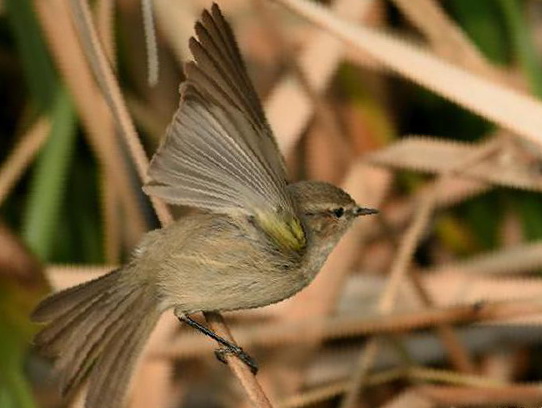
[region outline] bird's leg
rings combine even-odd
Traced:
[[[213,332],[212,330],[202,325],[184,313],[175,313],[176,316],[180,321],[185,323],[218,342],[223,346],[225,346],[215,350],[215,355],[221,362],[226,363],[225,356],[227,354],[234,354],[250,368],[253,374],[256,374],[258,370],[258,366],[254,359],[249,355],[240,347],[232,343]]]

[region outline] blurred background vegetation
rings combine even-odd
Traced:
[[[65,268],[64,273],[86,271],[87,266],[109,269],[124,260],[144,232],[160,226],[147,199],[140,191],[140,183],[125,142],[120,137],[85,59],[66,44],[70,30],[63,15],[48,15],[46,9],[68,8],[67,0],[0,0],[0,86],[3,106],[0,110],[0,408],[62,407],[48,376],[50,365],[28,347],[34,330],[27,317],[38,300],[51,289],[49,285],[54,268]],[[300,129],[295,147],[286,152],[292,178],[318,178],[341,183],[355,158],[362,157],[412,134],[430,135],[446,141],[476,144],[499,130],[496,125],[435,93],[381,69],[357,63],[354,58],[343,58],[333,69],[334,74],[322,93],[325,106],[340,132],[340,141],[324,139],[317,133],[327,125],[315,115]],[[128,107],[148,156],[154,151],[178,102],[178,86],[183,78],[181,61],[189,57],[186,46],[194,20],[205,1],[155,1],[160,78],[158,84],[150,87],[147,80],[147,53],[140,2],[133,0],[97,0],[91,2],[95,20],[109,60],[115,68]],[[517,245],[539,241],[542,237],[542,203],[539,190],[508,187],[496,187],[455,203],[434,215],[432,226],[417,246],[414,263],[420,268],[428,268]],[[462,30],[487,63],[509,79],[507,85],[538,98],[542,97],[542,2],[535,0],[444,0],[433,2]],[[317,29],[280,7],[249,0],[235,0],[222,5],[236,30],[250,73],[264,101],[271,97],[275,85],[293,69],[288,59],[299,54]],[[409,19],[397,1],[372,1],[366,18],[354,20],[393,33],[403,39],[426,46],[425,34]],[[540,381],[542,371],[532,361],[540,361],[539,344],[534,340],[517,348],[517,358],[506,363],[511,372],[509,380]],[[383,208],[390,208],[419,191],[431,179],[415,169],[400,169]],[[540,178],[540,146],[524,148],[525,160],[535,177]],[[170,406],[208,406],[209,401],[179,396],[180,392],[170,395]],[[391,397],[401,386],[395,385],[372,396],[374,407]],[[282,49],[267,23],[284,32],[292,55]],[[525,273],[537,279],[542,263],[534,263]],[[360,268],[380,269],[384,276],[388,265],[384,262],[378,266],[357,264]],[[216,398],[216,406],[237,406],[228,399]],[[394,230],[400,238],[405,225]],[[332,399],[321,406],[335,406]],[[286,112],[297,113],[294,105]]]

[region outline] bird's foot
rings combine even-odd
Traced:
[[[226,364],[227,364],[226,357],[227,354],[231,354],[234,355],[247,365],[251,371],[254,376],[258,371],[258,366],[255,360],[240,347],[235,345],[227,345],[215,350],[215,354],[218,360]]]

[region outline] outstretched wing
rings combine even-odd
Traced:
[[[257,218],[259,224],[282,246],[296,250],[305,246],[305,237],[300,223],[295,214],[293,203],[286,190],[286,173],[284,163],[256,93],[250,81],[232,32],[215,3],[210,12],[204,11],[200,20],[195,27],[197,39],[191,37],[190,46],[194,59],[185,66],[186,80],[181,87],[181,102],[163,141],[152,159],[148,172],[149,180],[143,189],[146,193],[158,196],[170,203],[204,208],[218,213],[243,214]]]

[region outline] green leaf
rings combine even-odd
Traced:
[[[499,0],[498,3],[502,11],[512,42],[514,54],[521,67],[523,72],[529,80],[533,93],[540,97],[542,96],[542,73],[540,65],[537,60],[537,56],[531,34],[527,22],[524,17],[523,12],[518,1],[514,0]]]
[[[76,128],[75,116],[72,104],[66,92],[62,90],[57,95],[52,112],[52,126],[50,136],[37,161],[31,182],[30,193],[26,205],[23,226],[23,236],[27,244],[41,260],[48,260],[52,252],[54,236],[59,219],[66,181],[72,158],[72,153],[75,140]]]
[[[488,57],[491,61],[503,64],[508,60],[508,44],[500,10],[498,6],[494,0],[454,0],[444,3],[446,7],[457,20],[461,26],[478,47],[484,55]]]
[[[5,0],[5,4],[8,18],[12,28],[21,58],[26,80],[30,91],[37,104],[40,111],[47,110],[54,100],[57,83],[57,77],[44,42],[43,37],[34,12],[31,0]]]

